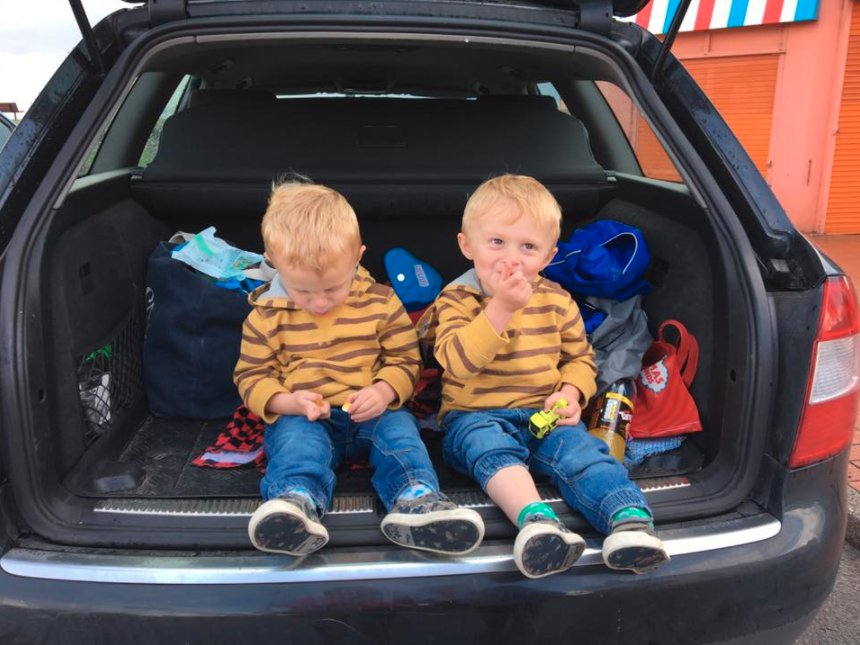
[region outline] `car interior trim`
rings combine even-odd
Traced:
[[[159,499],[123,498],[98,501],[92,510],[96,513],[135,515],[163,515],[182,517],[250,517],[263,501],[259,499],[242,499],[219,498],[197,499]],[[374,495],[339,495],[334,497],[327,515],[337,515],[376,512],[376,504]],[[690,480],[684,476],[641,479],[636,482],[644,493],[691,486]],[[458,491],[449,493],[449,498],[463,508],[490,508],[496,506],[483,491]],[[548,486],[541,486],[537,488],[544,503],[561,503],[562,499],[555,488]]]

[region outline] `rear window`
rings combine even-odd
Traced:
[[[11,135],[11,128],[7,127],[5,123],[0,123],[0,148],[2,148]]]
[[[596,85],[607,101],[623,130],[636,156],[644,175],[649,178],[681,183],[682,179],[675,166],[649,124],[644,118],[636,105],[620,87],[608,82],[598,81]]]
[[[164,108],[147,140],[137,165],[143,168],[147,167],[155,156],[158,150],[162,132],[165,121],[171,116],[177,112],[181,100],[185,93],[191,78],[187,74],[179,83]]]

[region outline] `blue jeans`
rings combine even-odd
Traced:
[[[500,469],[516,465],[526,466],[533,475],[544,476],[559,489],[564,500],[570,507],[580,512],[596,529],[605,534],[611,532],[611,517],[624,507],[635,506],[650,510],[642,493],[628,478],[626,468],[610,455],[606,444],[588,433],[583,423],[573,426],[560,426],[540,441],[528,431],[529,417],[538,410],[524,409],[499,409],[475,412],[451,411],[443,418],[442,428],[446,433],[444,444],[444,458],[452,468],[475,479],[485,491],[486,484]]]
[[[264,500],[274,499],[293,489],[303,488],[309,492],[321,515],[328,510],[336,480],[334,469],[344,461],[353,461],[368,458],[375,471],[371,482],[389,511],[399,495],[409,487],[420,483],[435,491],[439,491],[438,479],[420,435],[415,417],[405,409],[387,410],[379,417],[360,423],[353,422],[348,414],[333,407],[330,419],[309,422],[305,416],[282,416],[273,424],[267,426],[265,434],[265,450],[268,460],[267,472],[261,482],[261,493]]]

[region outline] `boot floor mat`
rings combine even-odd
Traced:
[[[228,419],[212,420],[163,419],[149,416],[118,454],[101,454],[94,469],[91,464],[86,473],[72,471],[66,481],[72,491],[82,496],[99,497],[190,498],[259,497],[261,473],[254,463],[230,468],[199,467],[193,463],[227,426]],[[667,477],[695,472],[703,466],[703,455],[692,441],[684,441],[679,449],[652,456],[629,472],[632,479]],[[442,489],[446,491],[478,490],[475,483],[447,466],[442,459],[442,434],[436,431],[422,429],[422,435],[439,478]],[[341,465],[337,470],[336,494],[373,494],[372,469],[364,463]]]

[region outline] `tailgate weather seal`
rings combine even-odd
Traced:
[[[516,571],[509,542],[484,544],[471,555],[455,559],[439,559],[433,556],[401,548],[376,547],[354,548],[331,548],[298,560],[289,557],[253,552],[236,555],[208,555],[195,553],[172,556],[113,554],[105,551],[77,552],[46,551],[27,548],[13,548],[0,559],[0,568],[8,574],[35,579],[107,583],[181,585],[291,584],[296,583],[346,582],[512,572]],[[777,536],[782,523],[767,513],[755,516],[696,526],[664,529],[659,533],[670,556],[689,555],[760,542]],[[588,539],[586,551],[574,567],[603,566],[600,539]]]

